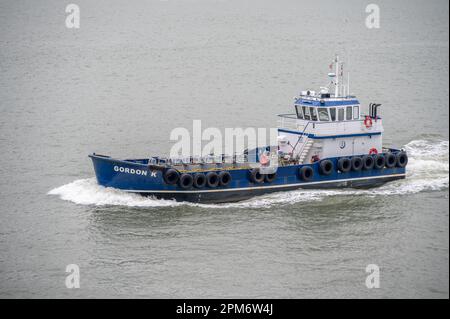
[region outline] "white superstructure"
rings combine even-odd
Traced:
[[[298,160],[300,164],[314,162],[324,158],[370,154],[382,152],[382,135],[383,131],[382,120],[377,114],[378,104],[370,104],[368,115],[362,114],[360,104],[355,96],[350,95],[349,86],[349,76],[345,85],[343,66],[337,55],[329,67],[333,72],[328,73],[330,81],[327,87],[321,87],[318,92],[310,90],[302,91],[294,101],[295,113],[289,114],[279,114],[280,120],[278,131],[280,152],[285,155]]]

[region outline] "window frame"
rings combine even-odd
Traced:
[[[353,106],[346,106],[345,109],[345,119],[346,121],[350,121],[353,120]],[[351,110],[350,111],[350,112],[347,111]]]
[[[353,119],[355,120],[359,120],[360,116],[360,112],[359,108],[360,109],[359,105],[354,105],[353,108]],[[355,111],[356,109],[356,113]]]
[[[337,119],[337,114],[336,107],[331,107],[333,108],[329,108],[330,121],[335,122]],[[334,111],[334,116],[332,114],[333,112],[331,111]],[[332,118],[334,117],[334,119]]]
[[[328,109],[329,108],[324,107],[321,107],[317,108],[318,113],[318,117],[319,121],[324,122],[329,122],[330,120],[330,115]],[[321,118],[321,114],[325,114],[322,112],[324,111],[326,112],[326,116],[328,118],[324,120]]]
[[[338,112],[337,121],[342,122],[340,121],[345,121],[345,108],[341,107],[337,108],[337,114]],[[342,118],[341,116],[342,114]]]
[[[305,106],[302,106],[302,112],[305,120],[311,120],[311,116],[309,112],[309,107]]]
[[[317,112],[316,107],[309,107],[310,111],[311,120],[314,121],[318,121],[318,116]]]
[[[302,119],[304,118],[303,116],[302,107],[299,105],[295,105],[297,116],[298,119]]]

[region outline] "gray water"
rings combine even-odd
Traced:
[[[366,1],[240,1],[236,0],[100,1],[74,1],[81,8],[81,28],[66,29],[65,3],[60,1],[0,1],[0,296],[9,298],[96,297],[189,297],[386,298],[416,297],[449,298],[449,59],[448,1],[374,1],[380,6],[380,29],[369,29],[365,27]],[[337,52],[348,62],[347,70],[351,72],[351,89],[366,107],[371,102],[381,103],[385,129],[384,141],[387,146],[406,147],[410,156],[407,179],[369,190],[294,191],[260,197],[236,204],[197,205],[144,198],[98,187],[87,154],[95,151],[121,158],[142,157],[169,153],[169,132],[176,127],[191,128],[193,119],[202,119],[204,127],[275,127],[275,114],[292,112],[292,97],[302,89],[323,86],[329,62]],[[65,285],[67,264],[76,264],[80,267],[81,288],[68,290]],[[380,289],[368,289],[365,284],[367,264],[377,264],[380,269]]]

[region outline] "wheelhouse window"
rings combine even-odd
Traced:
[[[316,121],[318,120],[316,108],[312,107],[310,107],[311,120]]]
[[[300,106],[296,105],[295,108],[296,108],[297,118],[302,119],[303,119],[303,115],[302,110]]]
[[[353,118],[356,119],[354,120],[359,119],[359,106],[353,106]]]
[[[329,121],[329,117],[328,110],[327,108],[318,108],[319,118],[320,121]]]
[[[353,108],[352,106],[348,106],[347,108],[346,106],[346,120],[351,120],[353,119],[352,112]]]
[[[303,113],[304,117],[305,120],[309,120],[311,119],[310,117],[309,108],[308,108],[304,106],[302,106]]]
[[[331,121],[336,121],[336,108],[330,108],[329,111],[330,111],[330,115]]]
[[[338,121],[344,121],[344,115],[345,111],[344,108],[338,108]]]

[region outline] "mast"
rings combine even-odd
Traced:
[[[350,77],[348,72],[347,84],[345,82],[344,71],[344,63],[339,61],[339,56],[335,54],[335,58],[330,65],[330,70],[333,70],[333,64],[335,64],[335,72],[327,73],[330,78],[329,89],[332,90],[331,86],[334,85],[334,97],[348,97],[350,94]]]
[[[335,59],[336,75],[335,92],[335,97],[339,97],[339,68],[338,55],[336,55]]]
[[[347,95],[349,98],[350,94],[350,74],[348,71],[347,80]]]

